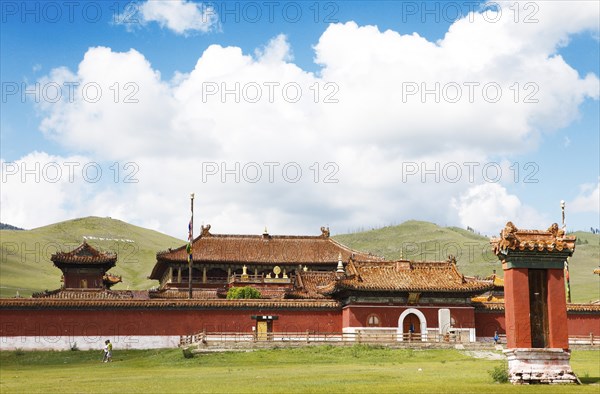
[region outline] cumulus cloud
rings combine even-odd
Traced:
[[[549,222],[544,216],[531,207],[525,206],[516,195],[509,194],[503,186],[495,183],[487,183],[471,187],[461,194],[459,198],[452,200],[452,206],[457,210],[462,226],[469,226],[485,234],[495,234],[504,227],[507,222],[512,221],[518,228],[533,229],[546,228]]]
[[[89,180],[94,180],[96,176],[95,169],[87,166],[84,173],[83,167],[92,161],[82,156],[78,155],[63,157],[35,151],[13,162],[1,161],[2,188],[0,190],[0,199],[3,205],[0,214],[2,223],[18,223],[27,228],[32,228],[73,217],[73,207],[83,201],[91,189],[82,183],[82,179],[87,176]]]
[[[569,208],[573,210],[573,212],[577,212],[600,213],[600,182],[595,184],[589,183],[591,184],[585,184],[580,186],[580,192],[576,198],[569,204],[568,203]]]
[[[581,76],[554,51],[572,34],[591,29],[589,2],[582,2],[582,8],[568,6],[569,21],[562,23],[555,8],[540,14],[539,23],[514,26],[509,17],[492,24],[481,19],[456,21],[442,40],[433,43],[416,34],[405,35],[351,22],[329,25],[315,46],[315,61],[322,67],[318,73],[307,72],[293,63],[292,51],[284,35],[277,36],[251,56],[237,47],[208,46],[189,73],[180,73],[168,81],[137,51],[117,52],[105,47],[89,48],[76,70],[55,69],[46,76],[46,81],[77,81],[73,102],[41,103],[43,132],[69,149],[104,162],[137,163],[139,183],[112,192],[111,209],[128,214],[129,219],[180,236],[181,223],[187,223],[188,192],[196,191],[199,221],[212,222],[214,231],[259,233],[266,224],[272,232],[313,232],[327,222],[337,231],[416,218],[450,224],[455,220],[486,232],[495,232],[510,218],[519,226],[538,226],[535,216],[501,185],[486,181],[481,168],[494,157],[535,150],[540,137],[574,120],[584,99],[597,99],[599,83],[597,75]],[[89,203],[99,212],[109,209],[99,198]],[[23,207],[23,220],[15,224],[29,226],[33,219]],[[528,94],[536,103],[523,102]],[[494,89],[503,93],[495,99]],[[463,163],[478,163],[476,168]],[[549,2],[538,3],[544,9]]]
[[[218,15],[212,6],[185,0],[149,0],[136,6],[136,13],[131,14],[131,10],[126,8],[123,14],[117,18],[122,24],[135,22],[132,19],[144,25],[151,22],[156,22],[163,28],[167,28],[177,34],[184,35],[194,32],[200,32],[205,33],[215,29],[218,25]]]

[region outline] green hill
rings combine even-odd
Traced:
[[[456,257],[458,267],[462,273],[469,275],[488,276],[495,270],[502,276],[502,268],[497,258],[492,253],[488,238],[456,227],[441,227],[433,223],[418,221],[408,221],[400,225],[385,227],[369,231],[338,235],[333,237],[338,241],[355,249],[374,253],[389,259],[398,259],[402,257],[408,259],[437,261],[446,259],[449,254]],[[571,293],[573,302],[587,302],[600,299],[600,278],[592,272],[600,264],[600,235],[583,232],[574,232],[578,239],[574,255],[570,260]]]
[[[89,243],[100,250],[118,253],[117,266],[109,272],[123,276],[123,283],[116,285],[113,289],[148,289],[158,284],[147,279],[155,263],[155,255],[157,251],[182,245],[185,241],[154,231],[109,218],[88,217],[58,223],[30,230],[0,230],[1,251],[0,278],[0,297],[13,297],[18,290],[21,296],[28,296],[36,291],[59,288],[61,272],[50,262],[50,256],[58,250],[68,251],[76,247],[86,238]],[[441,227],[429,222],[408,221],[400,225],[386,227],[369,231],[333,236],[336,240],[355,249],[374,253],[389,259],[401,258],[436,261],[443,260],[449,255],[456,256],[459,270],[467,275],[489,276],[495,270],[501,275],[501,265],[491,251],[488,238],[456,227]],[[575,232],[578,239],[575,253],[570,262],[572,297],[573,302],[586,302],[600,299],[600,278],[592,273],[600,261],[600,235],[583,232]]]
[[[14,297],[17,291],[23,296],[29,296],[34,292],[46,289],[52,290],[60,287],[61,271],[50,262],[51,255],[57,251],[70,251],[82,243],[85,237],[89,244],[102,251],[114,252],[118,254],[117,266],[109,272],[122,276],[123,282],[116,285],[113,289],[147,289],[157,285],[157,281],[151,281],[146,278],[150,273],[156,261],[155,256],[157,251],[181,245],[186,242],[158,232],[129,224],[122,221],[109,218],[87,217],[58,223],[30,230],[0,230],[1,251],[0,278],[0,297]]]

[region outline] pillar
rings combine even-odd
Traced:
[[[547,300],[548,306],[549,345],[552,348],[561,348],[565,350],[569,348],[568,340],[567,321],[566,299],[565,290],[564,273],[564,269],[549,269],[547,282],[548,288],[548,296]]]
[[[528,269],[524,268],[512,268],[504,271],[505,307],[505,319],[507,342],[507,348],[531,348],[531,329],[529,313],[530,303],[529,294]]]

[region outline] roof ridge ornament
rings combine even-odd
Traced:
[[[342,256],[341,251],[338,255],[338,262],[336,270],[336,273],[338,277],[344,276],[346,272],[345,271],[342,260]]]
[[[330,231],[328,226],[323,226],[320,228],[321,232],[321,236],[324,238],[329,238],[330,236]]]
[[[207,236],[211,236],[212,235],[210,232],[211,225],[209,224],[205,225],[202,225],[201,228],[201,236],[203,237]]]

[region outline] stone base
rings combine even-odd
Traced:
[[[508,360],[509,379],[512,384],[551,384],[574,383],[581,383],[570,367],[570,352],[561,349],[549,348],[540,349],[534,348],[516,348],[503,351]]]

